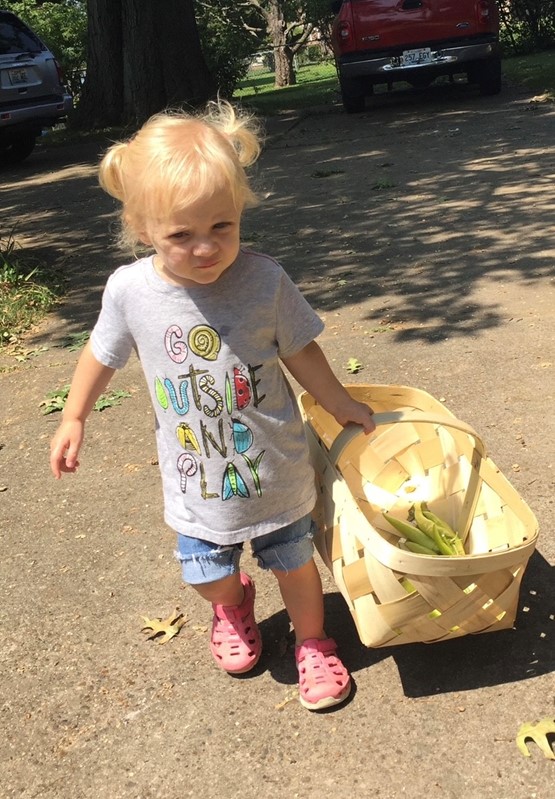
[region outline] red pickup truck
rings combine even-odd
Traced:
[[[440,76],[447,75],[452,81],[456,74],[464,73],[469,82],[478,85],[481,95],[494,95],[501,91],[501,60],[499,44],[499,13],[495,0],[345,0],[332,3],[332,9],[337,15],[333,23],[332,43],[338,71],[343,105],[348,114],[364,111],[366,96],[372,94],[374,85],[386,83],[390,89],[395,82],[406,82],[415,87],[427,86]]]

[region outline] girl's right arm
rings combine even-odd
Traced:
[[[63,472],[72,473],[76,471],[79,465],[78,456],[83,439],[85,422],[95,403],[109,383],[116,369],[102,365],[94,356],[88,342],[79,359],[73,378],[70,391],[63,412],[63,420],[53,438],[51,444],[50,466],[55,478],[59,480]]]

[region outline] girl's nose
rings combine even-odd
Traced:
[[[217,246],[214,240],[210,238],[203,238],[197,240],[194,245],[193,252],[195,256],[205,256],[216,252]]]

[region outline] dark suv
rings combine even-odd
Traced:
[[[391,88],[393,83],[403,81],[417,87],[427,86],[439,76],[446,75],[452,79],[457,74],[465,74],[469,82],[477,84],[482,95],[495,95],[501,90],[501,61],[499,45],[499,15],[496,0],[345,0],[332,3],[332,9],[337,15],[333,24],[332,41],[339,77],[344,109],[350,113],[364,111],[366,95],[372,94],[374,85],[386,84]]]
[[[17,163],[30,155],[38,137],[44,129],[52,126],[64,119],[72,107],[72,98],[63,85],[60,67],[53,55],[30,28],[11,12],[0,10],[0,164]]]

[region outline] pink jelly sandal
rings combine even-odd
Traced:
[[[338,704],[343,701],[349,696],[351,689],[351,682],[349,674],[336,654],[337,645],[333,639],[322,640],[316,639],[308,639],[300,645],[295,647],[295,654],[299,676],[299,698],[302,705],[306,708],[312,710],[320,710]]]
[[[213,656],[219,667],[231,674],[241,674],[247,672],[253,668],[259,660],[262,649],[261,637],[255,620],[253,611],[255,595],[255,585],[247,574],[241,573],[241,582],[244,588],[244,598],[240,606],[231,606],[213,605],[214,614],[210,646]]]

